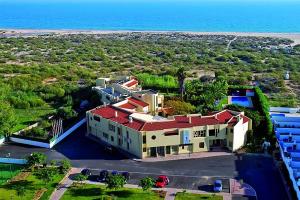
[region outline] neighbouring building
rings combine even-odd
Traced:
[[[225,147],[232,151],[236,151],[246,143],[246,134],[248,130],[252,129],[252,121],[242,113],[229,110],[214,113],[207,116],[202,116],[198,114],[179,116],[173,116],[166,118],[157,115],[163,106],[163,96],[153,91],[148,91],[148,93],[138,92],[129,97],[124,100],[113,105],[106,105],[98,107],[87,112],[87,134],[92,137],[129,153],[139,158],[174,155],[207,151],[215,147]]]

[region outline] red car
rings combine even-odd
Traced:
[[[169,184],[169,178],[167,176],[163,175],[161,175],[161,177],[160,175],[156,181],[155,186],[158,188],[162,188]]]

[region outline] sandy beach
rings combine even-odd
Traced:
[[[138,33],[154,33],[163,34],[178,33],[196,35],[230,35],[248,37],[246,36],[255,37],[266,37],[281,38],[285,38],[290,39],[294,41],[293,45],[297,45],[300,44],[300,33],[269,33],[247,32],[194,32],[184,31],[186,32],[178,31],[139,31],[121,30],[117,31],[109,30],[60,30],[40,29],[0,29],[0,36],[18,36],[22,37],[22,36],[26,37],[42,35],[49,34],[61,35],[76,34],[105,34]]]

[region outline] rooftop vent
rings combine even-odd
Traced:
[[[115,116],[117,119],[118,115],[118,112],[116,110],[115,112]]]
[[[132,116],[129,116],[129,123],[133,123],[133,119]]]

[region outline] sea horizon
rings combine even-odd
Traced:
[[[0,29],[62,30],[87,31],[139,31],[150,32],[154,31],[169,32],[223,32],[250,33],[300,33],[300,2],[277,2],[273,4],[253,2],[241,3],[237,3],[233,0],[229,2],[217,1],[209,2],[206,0],[202,2],[177,2],[171,5],[168,1],[158,2],[147,2],[139,3],[133,2],[129,3],[111,2],[91,2],[87,3],[75,2],[77,3],[55,2],[50,3],[42,2],[0,2]]]

